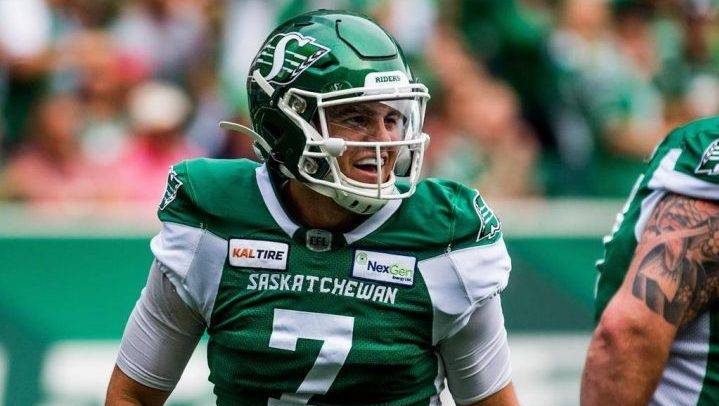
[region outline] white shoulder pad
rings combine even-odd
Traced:
[[[176,289],[180,296],[187,305],[202,315],[209,326],[210,318],[227,254],[227,241],[215,235],[204,229],[168,222],[163,222],[162,231],[151,240],[151,249],[157,260],[163,264],[163,270]]]
[[[474,309],[488,299],[496,295],[506,287],[511,267],[511,262],[503,238],[489,245],[475,246],[447,253],[440,256],[420,261],[418,267],[427,286],[434,310],[433,331],[433,344],[450,336],[463,327]]]

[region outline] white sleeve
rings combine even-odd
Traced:
[[[443,362],[450,392],[458,405],[472,404],[497,392],[503,388],[509,383],[511,378],[510,355],[502,310],[500,296],[496,295],[475,309],[464,327],[456,333],[440,342],[438,347],[440,357]]]
[[[181,298],[189,307],[202,315],[206,324],[210,325],[212,311],[221,280],[222,271],[227,257],[228,242],[205,229],[169,222],[163,222],[161,232],[151,240],[151,249],[156,259],[165,266],[164,272],[174,286]]]
[[[117,366],[132,379],[146,386],[167,391],[173,390],[206,327],[202,316],[188,307],[180,297],[165,273],[166,268],[158,261],[153,262],[146,286],[136,304],[125,328],[117,360]]]
[[[500,239],[492,244],[479,245],[450,252],[418,262],[418,268],[426,284],[433,307],[433,325],[432,340],[435,345],[444,339],[453,335],[467,324],[471,314],[486,301],[499,294],[507,285],[511,267],[511,262],[504,241]]]

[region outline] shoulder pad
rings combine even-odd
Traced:
[[[234,224],[236,226],[254,226],[261,222],[266,222],[269,215],[265,207],[255,203],[262,201],[256,179],[257,162],[244,159],[214,159],[200,158],[180,162],[172,167],[168,179],[167,187],[158,211],[159,220],[183,224],[196,227],[207,228],[219,235],[223,235],[221,229],[225,229],[224,225]]]
[[[696,128],[688,127],[684,129],[684,134],[682,147],[683,152],[676,165],[676,170],[691,174],[703,180],[715,183],[719,183],[719,127],[719,123],[715,120],[715,125],[710,127],[704,126]]]
[[[672,131],[657,149],[649,165],[650,177],[647,184],[651,189],[660,190],[666,190],[674,193],[707,199],[719,199],[719,116],[695,121]]]
[[[431,178],[421,181],[414,196],[404,203],[403,217],[407,218],[412,225],[424,235],[424,244],[435,244],[460,248],[475,245],[481,245],[494,242],[501,238],[500,222],[481,197],[478,191],[449,180]]]

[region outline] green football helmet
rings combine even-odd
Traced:
[[[344,11],[319,10],[298,16],[282,24],[270,34],[252,63],[247,83],[250,111],[253,130],[233,123],[222,122],[221,126],[246,133],[254,138],[254,145],[259,157],[285,176],[299,180],[315,191],[330,197],[341,206],[356,213],[369,214],[378,211],[389,199],[401,199],[411,196],[419,179],[425,149],[430,137],[422,132],[426,102],[429,98],[427,87],[415,81],[399,46],[391,36],[367,17]],[[382,103],[398,115],[398,136],[389,140],[348,140],[329,133],[327,113],[334,107],[364,103]],[[357,181],[341,171],[337,159],[350,148],[360,148],[374,151],[369,165],[376,165],[376,182]],[[391,149],[396,156],[388,181],[381,176],[386,154]],[[406,178],[409,187],[396,188],[397,177]]]

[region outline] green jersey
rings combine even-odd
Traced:
[[[345,233],[333,233],[297,225],[283,207],[270,170],[251,161],[197,159],[173,166],[158,214],[164,228],[152,242],[153,253],[171,272],[168,276],[185,302],[203,316],[207,325],[210,378],[220,405],[344,404],[371,405],[436,405],[444,377],[436,346],[463,327],[472,311],[506,287],[510,265],[498,220],[476,191],[448,181],[424,180],[410,199],[390,201],[355,229]]]
[[[618,216],[611,235],[605,238],[605,257],[596,264],[600,273],[596,295],[596,315],[598,319],[612,297],[621,285],[633,257],[637,242],[654,207],[669,192],[704,199],[719,200],[719,116],[696,121],[675,130],[657,147],[645,170],[638,178],[627,202]],[[692,322],[680,329],[671,349],[662,379],[655,393],[651,405],[719,405],[719,309],[713,308],[698,317]]]

